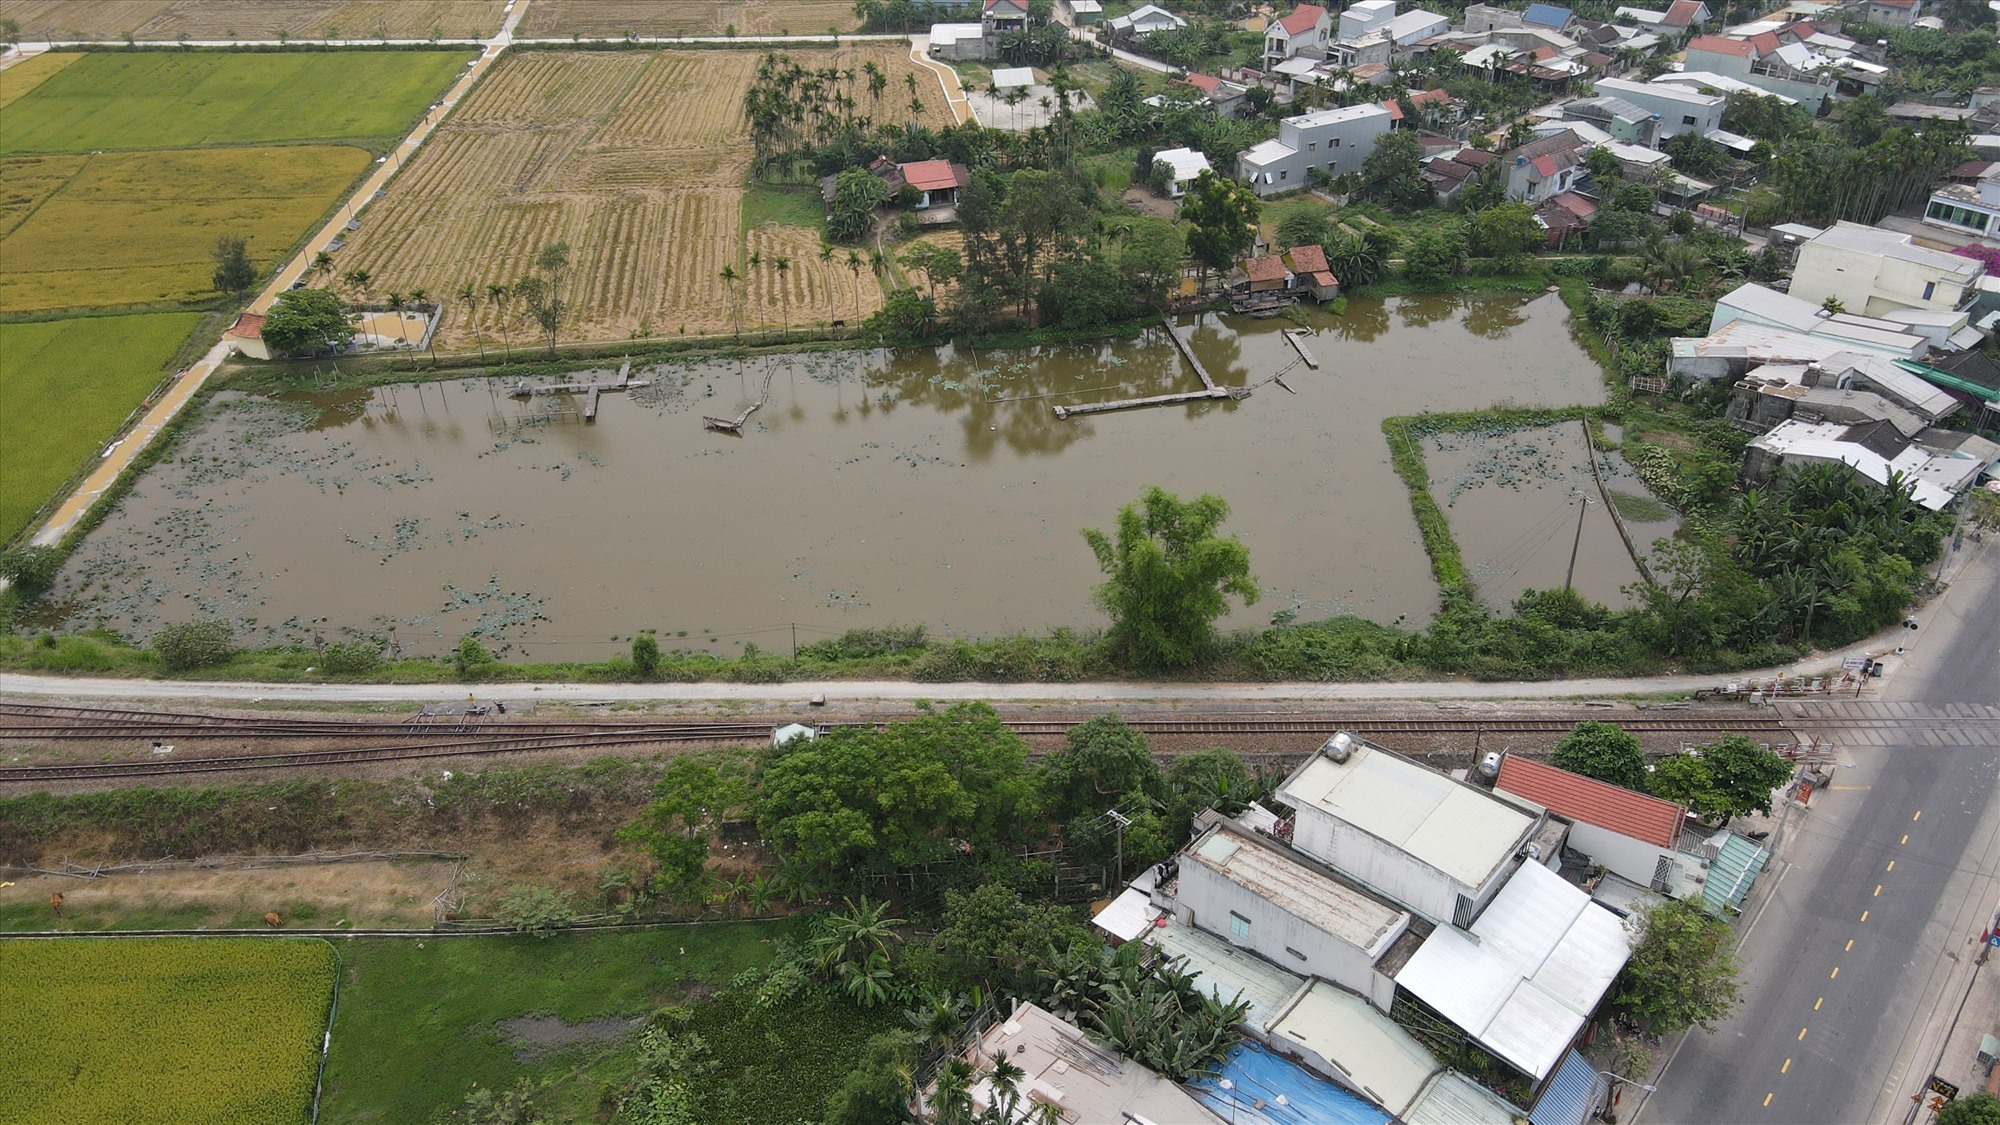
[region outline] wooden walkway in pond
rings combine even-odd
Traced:
[[[581,417],[586,422],[595,422],[598,411],[600,395],[606,392],[626,390],[648,386],[649,380],[633,380],[630,376],[631,362],[628,358],[622,365],[615,381],[607,383],[591,382],[572,382],[541,385],[519,384],[510,393],[511,397],[526,399],[541,396],[581,394],[585,396]]]
[[[768,399],[773,373],[768,372],[758,399],[733,419],[727,419],[710,416],[702,416],[705,428],[724,432],[740,434],[749,417],[764,405]]]
[[[1309,368],[1316,369],[1320,366],[1316,357],[1305,345],[1304,340],[1314,334],[1311,330],[1302,328],[1289,330],[1284,333],[1286,337]]]
[[[1074,416],[1207,400],[1243,399],[1249,396],[1249,388],[1227,388],[1219,386],[1193,351],[1188,341],[1175,326],[1169,323],[1165,327],[1169,337],[1203,384],[1202,390],[1065,406],[1057,405],[1052,408],[1058,420]]]

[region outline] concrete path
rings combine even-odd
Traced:
[[[969,101],[963,89],[955,69],[928,57],[929,38],[927,34],[910,36],[910,58],[912,62],[936,74],[954,118],[954,124],[963,124],[973,116]]]
[[[270,282],[247,307],[250,312],[263,312],[309,269],[315,256],[345,231],[346,222],[364,212],[376,192],[390,182],[401,167],[512,42],[512,33],[531,1],[520,0],[497,34],[483,43],[481,53],[401,143],[383,158],[341,209],[306,243],[294,258],[279,268]],[[150,406],[139,422],[109,447],[96,467],[32,537],[33,545],[56,545],[115,483],[121,474],[196,395],[210,376],[230,357],[231,347],[221,341],[180,374],[169,390]]]
[[[1363,701],[1459,702],[1588,699],[1687,693],[1737,679],[1836,671],[1845,657],[1886,653],[1902,633],[1900,629],[1870,643],[1820,655],[1793,666],[1727,677],[1696,675],[1516,682],[1438,681],[1339,683],[1204,683],[1127,681],[1076,683],[921,683],[905,681],[808,681],[773,684],[713,682],[686,684],[593,683],[363,684],[183,681],[0,674],[0,695],[107,699],[338,702],[428,701],[467,694],[560,701],[687,703],[735,702],[772,707],[794,706],[822,694],[830,703],[851,704],[886,701],[1102,702],[1198,703],[1226,701],[1308,705]]]

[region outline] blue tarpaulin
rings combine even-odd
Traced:
[[[1530,1125],[1583,1125],[1595,1101],[1594,1096],[1600,1077],[1595,1067],[1572,1048],[1568,1053],[1530,1113]]]
[[[1246,1043],[1229,1055],[1219,1075],[1194,1081],[1190,1087],[1203,1104],[1225,1120],[1232,1120],[1241,1125],[1387,1125],[1391,1118],[1385,1111],[1330,1082],[1324,1081],[1258,1044]],[[1227,1079],[1234,1089],[1222,1089],[1220,1081]]]

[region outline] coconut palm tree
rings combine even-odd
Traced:
[[[846,263],[854,280],[855,290],[855,318],[858,323],[862,317],[862,305],[858,278],[863,261],[855,250],[851,249],[846,254]]]
[[[498,319],[503,336],[503,346],[507,360],[511,363],[511,344],[507,328],[507,302],[512,292],[507,285],[499,283],[489,283],[485,289],[486,298],[495,305],[499,315]]]
[[[720,277],[724,282],[729,294],[735,328],[735,336],[740,339],[741,332],[741,309],[735,298],[735,285],[740,276],[733,264],[724,267],[720,272]]]
[[[360,294],[362,301],[366,301],[373,278],[371,272],[364,268],[348,271],[344,279],[346,283]]]
[[[829,244],[823,242],[818,256],[819,260],[826,269],[828,281],[828,289],[829,309],[828,326],[831,330],[835,318],[835,287],[831,282],[831,264],[833,256],[833,247]]]
[[[309,271],[314,275],[323,277],[331,274],[335,264],[332,255],[328,252],[323,250],[316,253]]]
[[[478,336],[473,327],[479,295],[478,287],[472,282],[468,281],[462,285],[457,294],[458,299],[462,301],[466,312],[468,332],[473,333],[480,352],[482,365],[486,360],[483,344],[483,337]]]
[[[410,299],[412,307],[422,311],[430,302],[427,288],[418,287],[411,290]],[[427,317],[426,324],[426,334],[430,341],[430,350],[431,358],[435,363],[435,333],[429,331],[430,326]]]
[[[789,330],[788,307],[788,290],[787,277],[791,264],[790,257],[781,255],[775,258],[772,263],[779,276],[779,291],[781,299],[781,312],[783,331],[787,334]]]
[[[388,294],[387,301],[391,309],[396,312],[398,321],[399,335],[404,345],[408,343],[402,312],[407,303],[405,295],[399,291],[393,291]]]

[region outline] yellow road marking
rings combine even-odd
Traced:
[[[1878,897],[1882,889],[1882,885],[1878,884],[1875,888],[1872,897]]]
[[[1824,999],[1822,996],[1815,1001],[1814,1010],[1818,1011],[1823,1003]]]
[[[1861,916],[1860,921],[1864,923],[1868,920],[1869,912],[1865,909]]]
[[[1909,838],[1909,834],[1904,834],[1899,842],[1900,844],[1905,845],[1907,844]]]
[[[1830,979],[1837,979],[1839,968],[1840,967],[1836,966],[1831,970]]]
[[[1772,1100],[1775,1092],[1771,1093],[1767,1093],[1767,1095],[1763,1102],[1763,1107],[1768,1107]]]
[[[1844,951],[1851,951],[1852,947],[1854,943],[1854,939],[1848,939],[1844,948]]]
[[[1887,863],[1887,865],[1884,872],[1892,872],[1896,862],[1892,860]]]
[[[1781,1068],[1781,1074],[1788,1073],[1792,1060],[1792,1059],[1788,1057]]]
[[[1805,1037],[1807,1033],[1807,1028],[1802,1027],[1797,1040],[1802,1041]]]
[[[1913,821],[1920,820],[1922,813],[1920,809],[1913,814]]]

